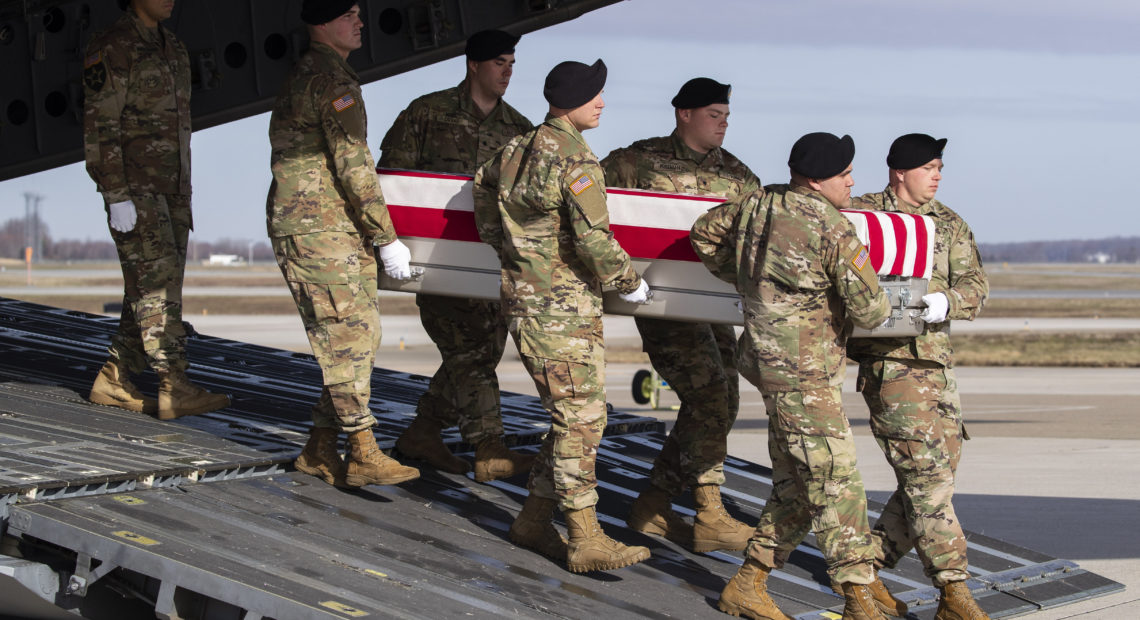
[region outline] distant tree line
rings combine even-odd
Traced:
[[[1140,262],[1140,237],[1114,237],[1105,239],[1085,240],[1037,241],[1009,243],[979,243],[979,250],[985,263],[1002,262],[1096,262],[1133,263]]]
[[[117,260],[117,252],[108,232],[101,240],[53,240],[46,224],[40,219],[38,226],[43,250],[42,261],[88,261]],[[226,238],[212,242],[195,241],[192,236],[187,259],[191,261],[205,260],[212,254],[232,254],[248,259],[250,255],[250,241]],[[0,257],[23,260],[27,242],[25,217],[9,219],[0,228]],[[257,240],[252,247],[253,261],[273,261],[274,257],[268,240]]]

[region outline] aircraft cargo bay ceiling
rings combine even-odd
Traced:
[[[115,0],[0,0],[0,62],[4,77],[0,86],[0,181],[82,160],[83,50],[93,33],[106,27],[122,14]],[[308,43],[305,28],[299,17],[301,0],[184,0],[176,2],[171,18],[163,23],[179,36],[189,52],[193,76],[192,114],[195,131],[268,111],[284,76]],[[520,35],[568,20],[621,0],[359,0],[366,26],[363,47],[348,58],[365,83],[411,70],[462,54],[466,37],[479,30],[498,27]]]

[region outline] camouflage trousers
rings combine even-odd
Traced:
[[[415,298],[420,310],[421,323],[441,354],[442,362],[417,405],[417,413],[433,419],[444,428],[458,425],[464,441],[473,445],[488,437],[500,437],[504,433],[500,408],[500,393],[496,369],[503,355],[507,336],[506,320],[500,315],[500,303],[454,297],[419,294]]]
[[[314,355],[322,370],[323,386],[321,397],[311,410],[314,427],[335,428],[343,432],[352,432],[370,427],[376,423],[369,406],[374,357],[382,336],[377,301],[377,269],[373,249],[360,235],[341,232],[322,232],[271,239],[275,256],[295,301]]]
[[[842,409],[839,386],[802,392],[776,392],[764,394],[764,402],[771,420],[768,431],[768,448],[773,465],[772,492],[763,510],[746,552],[747,556],[770,568],[781,568],[791,553],[811,529],[815,534],[818,546],[827,563],[832,582],[869,584],[873,579],[873,548],[867,514],[867,505],[863,483],[856,466],[855,444]],[[806,434],[786,430],[788,423],[776,423],[778,418],[819,418],[829,414],[837,419],[833,425],[845,429],[839,434]]]
[[[541,401],[551,417],[551,429],[546,435],[528,481],[528,490],[537,497],[556,500],[562,509],[582,509],[597,504],[595,465],[597,450],[607,421],[603,327],[600,317],[549,316],[535,317],[510,317],[509,329],[523,361],[535,384]]]
[[[185,370],[188,365],[185,352],[186,334],[182,322],[182,294],[189,233],[192,227],[191,196],[157,194],[132,195],[137,214],[137,222],[133,229],[124,233],[111,229],[111,235],[117,250],[124,279],[124,293],[119,328],[110,345],[110,357],[136,375],[149,367],[156,371]]]
[[[922,561],[926,574],[936,586],[968,579],[967,543],[952,504],[956,468],[960,457],[964,433],[959,396],[953,370],[936,363],[920,360],[877,359],[860,364],[858,386],[870,408],[872,430],[898,480],[898,487],[888,501],[872,532],[876,546],[876,566],[891,568],[913,547]]]
[[[736,419],[739,403],[739,380],[735,365],[737,337],[732,326],[674,321],[636,317],[635,322],[653,366],[680,398],[681,404],[676,421],[653,465],[650,483],[674,496],[680,495],[686,487],[704,484],[724,485],[724,460],[727,454],[727,437]]]

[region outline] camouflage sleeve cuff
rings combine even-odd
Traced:
[[[102,192],[103,197],[107,205],[131,200],[130,192],[126,189],[120,189],[118,190],[106,190]]]

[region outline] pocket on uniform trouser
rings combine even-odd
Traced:
[[[803,464],[808,474],[805,484],[807,490],[809,503],[814,507],[813,528],[817,532],[841,526],[841,521],[837,508],[837,503],[847,500],[847,492],[851,477],[856,471],[856,456],[853,442],[849,432],[846,438],[800,435],[799,440],[793,443],[792,455]]]
[[[336,258],[307,258],[287,257],[284,262],[285,277],[299,290],[307,303],[310,316],[319,323],[329,320],[338,320],[344,318],[353,311],[354,295],[349,284],[349,275],[343,268],[343,261]]]
[[[553,400],[586,396],[596,391],[596,371],[594,361],[594,344],[591,339],[543,332],[526,329],[519,329],[517,339],[520,355],[531,360],[528,363],[531,373],[536,375],[541,373]]]

